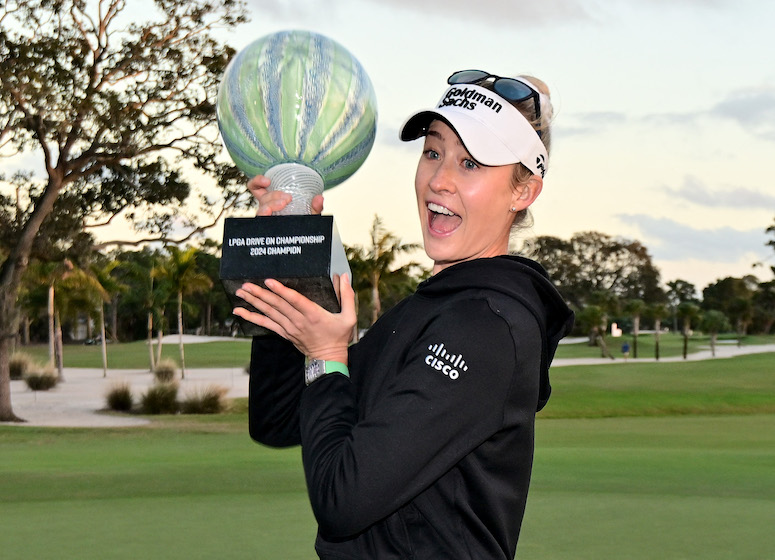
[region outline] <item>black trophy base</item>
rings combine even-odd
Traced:
[[[334,277],[350,272],[344,249],[332,216],[301,215],[297,216],[275,216],[248,218],[227,218],[225,222],[220,272],[221,282],[233,307],[242,307],[254,312],[258,311],[234,294],[244,283],[249,282],[263,287],[265,280],[270,278],[278,281],[302,294],[330,312],[340,312],[340,307],[334,288]],[[238,318],[242,331],[247,335],[263,335],[271,332],[248,321]]]

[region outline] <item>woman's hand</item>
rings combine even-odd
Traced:
[[[353,331],[357,320],[354,301],[354,292],[350,284],[348,275],[334,278],[334,286],[341,305],[341,313],[331,313],[301,294],[270,278],[265,281],[265,288],[249,283],[244,284],[236,294],[257,309],[260,313],[251,312],[243,308],[234,308],[234,314],[255,324],[273,331],[294,344],[305,356],[316,359],[337,361],[347,364],[348,348],[353,336]]]
[[[271,191],[267,190],[270,184],[270,180],[266,177],[262,175],[257,175],[248,182],[248,188],[259,204],[256,216],[269,216],[274,212],[279,211],[286,207],[290,202],[292,198],[290,194],[280,191]],[[321,214],[323,209],[323,195],[317,195],[311,200],[312,214]]]

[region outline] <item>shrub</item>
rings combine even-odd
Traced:
[[[11,380],[19,380],[23,379],[26,373],[36,366],[32,358],[26,354],[17,352],[12,354],[9,361],[10,377]]]
[[[45,391],[51,389],[57,385],[58,381],[58,377],[51,368],[36,368],[27,373],[24,378],[28,387],[33,391]]]
[[[108,392],[106,397],[108,409],[123,412],[130,412],[134,404],[130,386],[127,382],[115,384]]]
[[[176,383],[172,382],[164,383],[158,382],[150,387],[146,393],[142,395],[141,404],[143,412],[150,414],[174,414],[178,412],[179,405],[177,401],[178,387]]]
[[[225,387],[212,385],[202,389],[200,388],[193,391],[187,395],[185,400],[181,404],[181,411],[185,414],[215,414],[223,412],[229,407],[225,396],[228,391]]]
[[[168,383],[174,380],[177,370],[177,365],[174,360],[165,358],[159,361],[156,365],[154,372],[155,379],[160,383]]]

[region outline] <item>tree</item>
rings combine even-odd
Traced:
[[[678,308],[681,303],[690,303],[699,304],[699,300],[696,297],[696,287],[691,283],[681,279],[677,279],[667,283],[668,288],[667,293],[668,304],[672,312],[673,322],[673,331],[678,332]]]
[[[728,319],[721,311],[715,310],[710,310],[703,313],[700,322],[699,328],[710,335],[710,341],[712,357],[716,357],[716,346],[718,333],[729,329],[730,325]]]
[[[214,220],[228,208],[248,203],[249,198],[234,166],[217,162],[221,147],[213,124],[217,86],[233,51],[212,36],[214,28],[231,28],[246,19],[242,0],[156,0],[157,19],[134,22],[125,19],[126,0],[30,0],[0,5],[0,155],[38,154],[46,175],[40,180],[20,178],[15,196],[0,197],[0,242],[6,255],[0,263],[0,420],[17,420],[11,405],[8,363],[10,344],[18,332],[19,314],[17,302],[21,281],[35,244],[46,227],[69,233],[52,238],[53,244],[90,243],[92,230],[122,216],[155,239],[169,239],[173,226],[190,226],[189,236],[209,226],[202,218],[186,223],[178,206],[191,193],[190,179],[179,170],[184,161],[194,170],[218,179],[219,205],[202,193],[202,212],[210,212]]]
[[[638,358],[638,339],[640,328],[640,320],[647,307],[646,303],[640,299],[629,299],[623,304],[623,309],[626,314],[632,318],[633,326],[632,325],[633,341],[633,358]]]
[[[775,280],[760,283],[756,292],[753,297],[755,316],[761,332],[765,334],[769,334],[775,321]]]
[[[164,316],[163,309],[165,302],[169,300],[171,293],[169,285],[154,278],[153,271],[161,264],[162,256],[159,252],[145,248],[140,251],[128,251],[117,254],[116,259],[119,263],[116,273],[118,280],[131,287],[116,301],[122,320],[121,329],[133,339],[141,338],[145,334],[147,340],[149,355],[149,368],[152,373],[155,369],[155,365],[158,360],[154,355],[154,326],[158,332],[157,357],[161,355],[161,342],[164,326]]]
[[[551,237],[538,237],[528,242],[528,252],[534,254],[545,268],[563,296],[579,309],[590,303],[589,299],[592,294],[598,292],[609,292],[620,298],[629,299],[642,299],[647,302],[661,301],[664,296],[659,284],[660,275],[645,247],[637,241],[613,237],[599,232],[589,231],[574,234],[569,241]]]
[[[691,333],[691,327],[693,322],[700,317],[701,311],[699,306],[690,302],[683,302],[678,305],[677,312],[678,317],[682,320],[683,324],[682,335],[683,333],[683,360],[687,359],[688,349],[688,340]]]
[[[383,307],[383,300],[387,297],[394,303],[413,292],[418,282],[418,275],[427,274],[418,263],[411,262],[399,267],[393,268],[400,256],[419,249],[420,245],[416,243],[402,243],[398,237],[385,228],[379,216],[375,216],[370,233],[371,246],[367,247],[357,246],[347,248],[347,255],[353,276],[353,283],[361,309],[369,308],[371,312],[366,326],[372,326],[381,314]]]
[[[112,275],[113,271],[119,266],[119,261],[111,260],[101,265],[97,264],[92,264],[89,268],[89,274],[94,280],[96,285],[93,285],[92,296],[95,306],[98,310],[98,316],[100,331],[100,338],[103,366],[103,377],[107,377],[107,348],[105,315],[104,308],[106,302],[110,301],[113,296],[127,289],[127,286],[117,281]]]
[[[660,339],[662,327],[661,323],[663,319],[669,316],[670,312],[667,305],[663,303],[655,303],[648,307],[647,314],[654,321],[655,339],[655,358],[658,362],[660,358]]]
[[[184,332],[183,311],[183,295],[189,295],[210,289],[213,284],[209,277],[198,268],[197,261],[198,250],[192,246],[184,251],[172,245],[169,249],[169,257],[151,272],[153,276],[167,281],[176,295],[177,307],[177,319],[179,339],[179,348],[181,364],[181,374],[184,379],[186,371],[183,336]]]
[[[725,314],[733,323],[739,336],[745,336],[749,325],[753,318],[754,309],[753,298],[759,283],[754,276],[747,276],[742,278],[727,277],[707,286],[703,291],[703,298],[702,307],[706,310],[716,309]]]

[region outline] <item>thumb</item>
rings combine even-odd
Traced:
[[[355,316],[355,294],[350,282],[349,274],[342,274],[339,279],[339,287],[341,311],[343,315]]]

